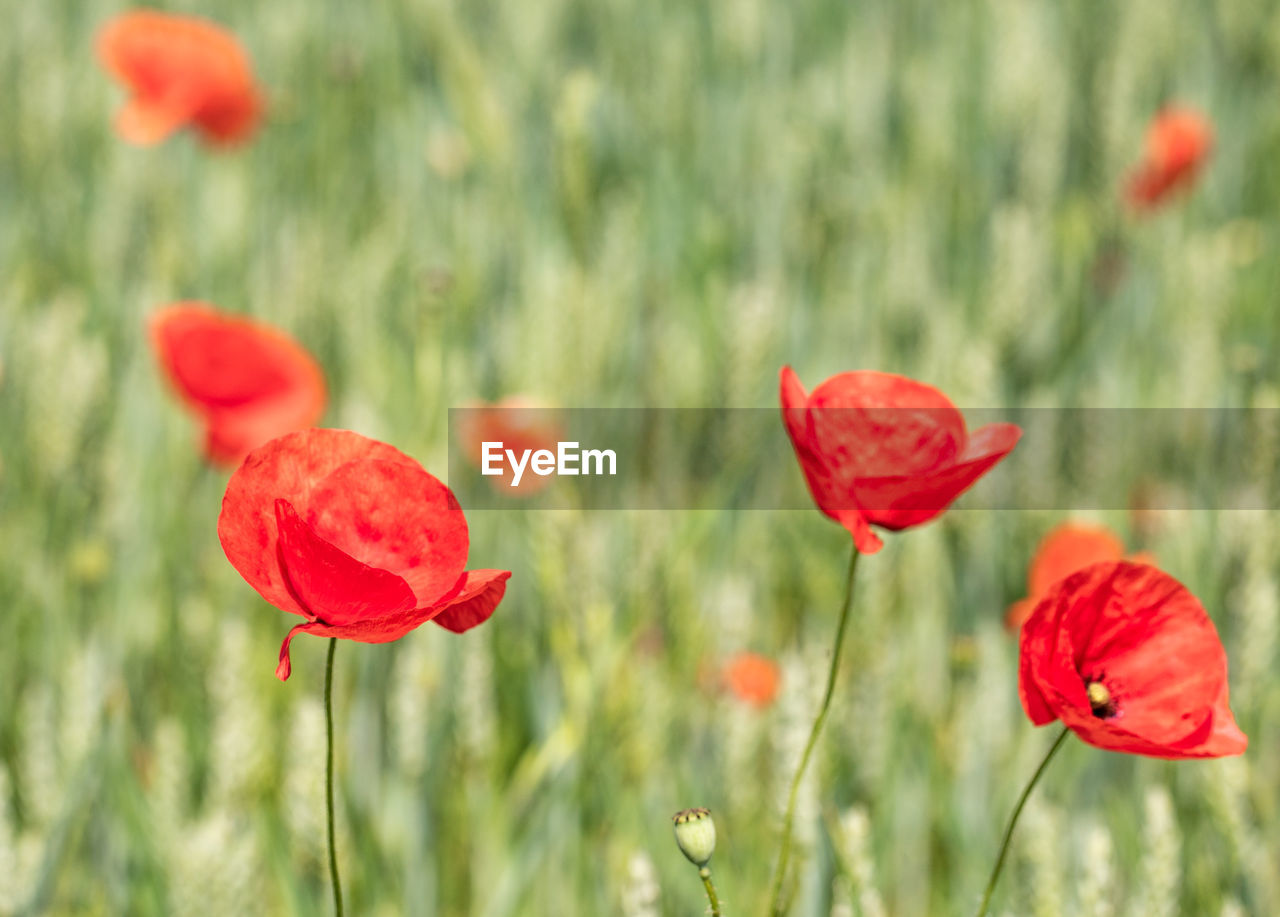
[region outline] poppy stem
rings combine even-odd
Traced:
[[[778,859],[772,881],[770,913],[774,917],[781,917],[786,911],[783,888],[790,856],[793,824],[799,788],[829,711],[839,668],[839,663],[853,597],[856,568],[860,553],[855,545],[852,550],[848,570],[845,594],[836,633],[825,690],[819,711],[814,721],[797,770],[791,781],[786,809],[783,822],[783,830]]]
[[[715,888],[711,878],[709,867],[703,866],[699,871],[709,901],[710,913],[713,917],[721,917],[721,913],[720,906]]]
[[[1024,789],[1014,809],[1006,829],[999,854],[988,882],[976,917],[986,917],[991,897],[1004,864],[1013,832],[1019,817],[1031,793],[1052,759],[1067,737],[1069,731],[1065,726],[1052,745],[1029,782]]]
[[[326,790],[327,823],[329,864],[336,916],[343,917],[344,912],[336,852],[335,830],[334,783],[334,735],[332,709],[332,681],[333,665],[337,642],[337,638],[331,638],[327,658],[324,695],[327,737]]]

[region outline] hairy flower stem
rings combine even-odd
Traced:
[[[337,917],[343,917],[344,912],[336,851],[335,827],[334,790],[334,735],[332,709],[332,684],[333,662],[338,638],[331,638],[327,657],[324,698],[327,735],[326,796],[329,866],[336,913]]]
[[[783,830],[778,859],[772,881],[770,913],[775,917],[781,917],[785,913],[784,886],[790,853],[794,817],[799,788],[829,711],[838,673],[840,659],[852,601],[857,563],[860,553],[855,545],[852,551],[848,569],[845,595],[836,633],[825,690],[819,711],[812,727],[797,770],[791,782],[783,824]]]
[[[992,895],[1006,858],[1013,832],[1019,817],[1031,793],[1054,756],[1063,743],[1068,734],[1068,730],[1065,726],[1057,737],[1032,777],[1024,789],[1014,809],[1006,829],[1000,850],[977,913],[976,917],[986,917]]]
[[[711,878],[711,873],[708,867],[704,866],[699,871],[709,902],[711,917],[721,917],[721,913],[720,906],[714,885]]]

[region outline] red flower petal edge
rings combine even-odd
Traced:
[[[1238,729],[1228,705],[1227,659],[1211,620],[1195,597],[1174,579],[1154,567],[1122,561],[1094,564],[1056,583],[1031,613],[1021,632],[1019,693],[1026,714],[1038,726],[1060,719],[1087,743],[1109,750],[1168,759],[1217,757],[1241,754],[1247,747],[1247,737]]]

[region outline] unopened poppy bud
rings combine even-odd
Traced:
[[[692,808],[676,813],[673,817],[674,830],[677,843],[680,849],[689,860],[698,867],[705,867],[714,852],[716,840],[715,826],[709,810],[705,808]]]

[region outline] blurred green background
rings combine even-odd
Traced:
[[[198,298],[281,325],[319,356],[332,389],[327,423],[390,441],[444,475],[449,406],[523,393],[566,406],[771,407],[783,362],[811,386],[840,369],[873,368],[918,376],[967,407],[1276,407],[1280,208],[1280,8],[1255,0],[1044,3],[798,0],[433,0],[369,5],[291,0],[172,5],[213,17],[241,37],[270,96],[270,119],[247,148],[214,155],[185,135],[149,151],[124,146],[110,128],[123,94],[98,68],[91,41],[116,3],[0,0],[0,607],[0,913],[79,915],[324,914],[322,640],[297,640],[291,681],[272,678],[279,643],[292,619],[261,601],[224,559],[214,531],[226,474],[203,466],[195,426],[163,385],[142,332],[147,314],[166,301]],[[460,638],[428,625],[395,645],[339,645],[336,688],[341,857],[352,915],[701,915],[701,885],[672,842],[670,814],[689,805],[712,808],[721,840],[713,865],[727,915],[762,912],[785,788],[821,691],[849,538],[817,512],[487,512],[471,513],[472,565],[514,570],[506,600],[490,623]],[[1036,541],[1063,512],[954,512],[864,560],[837,704],[801,799],[798,915],[965,915],[974,909],[1014,798],[1053,736],[1030,726],[1016,700],[1016,641],[1001,628]],[[1173,764],[1108,754],[1071,741],[1042,783],[1018,833],[995,912],[1012,915],[1270,915],[1280,912],[1280,697],[1275,517],[1271,513],[1095,513],[1189,586],[1216,620],[1231,658],[1233,708],[1253,744],[1244,759]],[[1201,107],[1217,127],[1214,159],[1193,193],[1143,220],[1126,215],[1116,193],[1152,115],[1170,98]],[[750,709],[716,687],[723,659],[746,648],[780,660],[784,690],[769,710]],[[1254,463],[1271,469],[1280,443],[1259,439]]]

